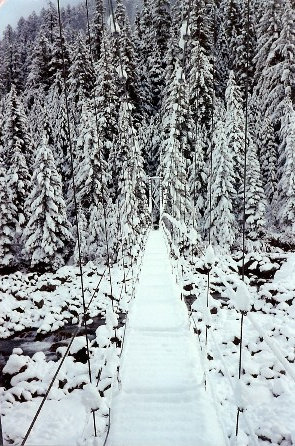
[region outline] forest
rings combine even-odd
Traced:
[[[166,195],[167,213],[178,219],[181,214],[188,226],[196,230],[200,246],[206,242],[210,228],[213,243],[226,251],[239,250],[243,211],[243,183],[246,101],[248,131],[246,176],[246,228],[247,250],[270,250],[278,246],[284,249],[293,248],[295,200],[294,165],[294,40],[294,4],[289,0],[282,2],[274,0],[251,2],[250,19],[247,23],[246,2],[235,0],[193,2],[189,27],[186,20],[190,1],[146,0],[131,23],[123,3],[119,0],[115,11],[116,23],[112,24],[107,7],[99,0],[91,4],[91,26],[88,30],[84,5],[66,8],[62,13],[64,40],[61,46],[56,6],[52,3],[37,16],[34,12],[28,19],[21,19],[15,31],[8,25],[1,41],[1,125],[0,136],[1,158],[1,265],[4,269],[24,267],[51,271],[77,257],[72,167],[74,172],[83,261],[100,261],[106,257],[105,238],[109,238],[110,256],[114,262],[118,254],[116,239],[119,230],[130,249],[149,217],[147,207],[147,176],[161,176]],[[66,102],[63,81],[65,77],[67,87],[70,131],[68,135]]]

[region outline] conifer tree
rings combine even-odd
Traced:
[[[107,169],[103,154],[104,150],[104,141],[102,136],[96,126],[95,118],[90,109],[89,104],[85,103],[82,110],[82,116],[79,128],[79,134],[75,151],[74,174],[76,185],[77,200],[81,208],[85,215],[88,221],[91,213],[90,209],[92,204],[96,206],[104,201],[107,203],[109,196],[107,185]],[[74,213],[73,194],[71,187],[68,194],[68,200],[71,212]]]
[[[50,86],[49,67],[50,55],[51,57],[50,48],[50,43],[46,34],[45,30],[40,31],[40,32],[32,52],[31,62],[29,66],[29,74],[27,79],[27,83],[26,87],[31,93],[30,97],[30,101],[34,102],[34,97],[35,91],[40,89],[41,86],[47,92]]]
[[[164,61],[168,46],[171,28],[172,22],[170,12],[170,2],[167,0],[151,0],[151,6],[150,13],[152,17],[154,34],[155,40],[159,53],[160,60]]]
[[[75,110],[75,120],[78,124],[83,102],[87,99],[89,99],[93,96],[93,92],[95,83],[95,74],[93,71],[93,66],[91,62],[90,55],[81,34],[80,34],[76,40],[72,56],[72,60],[69,71],[69,76],[67,81],[68,85],[70,105]]]
[[[139,115],[140,111],[140,96],[138,86],[138,80],[139,76],[137,67],[137,63],[134,40],[132,31],[125,7],[122,2],[122,0],[117,0],[115,15],[116,20],[115,27],[115,31],[114,35],[116,40],[115,45],[115,63],[119,76],[118,81],[119,91],[119,95],[124,95],[127,90],[129,99],[133,105],[132,113],[133,117],[136,121],[140,119]]]
[[[102,145],[103,147],[104,158],[108,160],[113,141],[118,138],[118,117],[120,101],[119,102],[118,76],[115,67],[116,62],[113,51],[112,41],[110,33],[105,32],[103,38],[101,50],[101,57],[97,67],[97,75],[95,93],[97,108],[99,128],[98,132],[100,141],[103,141]]]
[[[72,240],[71,227],[66,214],[66,208],[62,192],[62,184],[60,175],[58,174],[46,133],[44,133],[43,140],[37,150],[36,158],[32,180],[31,194],[28,197],[26,205],[30,212],[30,218],[23,235],[25,254],[29,261],[32,268],[36,268],[40,270],[53,270],[63,265],[66,257],[67,257]]]
[[[88,233],[88,243],[89,259],[93,261],[99,262],[103,262],[106,258],[107,254],[107,243],[109,243],[109,225],[106,219],[108,216],[107,208],[103,209],[103,205],[102,202],[96,202],[97,203],[93,203],[90,208],[89,228]]]
[[[256,59],[257,69],[255,82],[256,86],[254,90],[254,100],[260,104],[260,112],[262,117],[267,114],[271,119],[272,123],[276,126],[276,131],[279,131],[280,120],[284,113],[285,97],[293,94],[294,88],[294,76],[295,70],[294,57],[295,47],[294,43],[295,33],[293,24],[295,19],[295,13],[289,0],[283,3],[278,2],[274,0],[264,3],[263,14],[259,23],[258,44]]]
[[[8,171],[8,181],[11,193],[11,197],[17,212],[16,218],[17,226],[16,228],[18,235],[27,222],[27,218],[25,206],[25,201],[27,197],[29,191],[30,185],[30,176],[25,156],[21,151],[19,147],[15,147],[12,157],[11,161],[11,165]]]
[[[295,155],[294,146],[295,148],[295,111],[290,98],[287,98],[285,107],[286,113],[282,119],[281,129],[280,134],[281,138],[280,151],[280,157],[279,162],[281,167],[279,173],[280,180],[278,186],[278,217],[277,219],[280,224],[282,229],[294,236],[295,231]]]
[[[245,119],[243,111],[243,102],[240,87],[236,84],[234,72],[231,70],[225,94],[226,106],[225,124],[227,141],[228,147],[232,154],[234,170],[233,173],[235,180],[234,184],[237,192],[238,192],[243,178],[244,152],[245,138]]]
[[[201,130],[197,130],[195,136],[194,147],[194,151],[192,160],[191,164],[189,168],[189,177],[190,193],[194,204],[193,209],[193,216],[192,216],[194,228],[200,231],[203,226],[203,219],[205,211],[206,206],[207,178],[207,167],[205,161],[205,157],[206,149],[209,145],[209,140],[206,141],[205,135],[201,133]]]
[[[214,135],[212,175],[210,180],[212,193],[211,202],[211,236],[212,244],[217,245],[222,252],[226,252],[232,248],[236,240],[238,228],[233,205],[233,198],[236,194],[235,187],[235,180],[233,176],[234,168],[234,163],[232,153],[227,146],[224,122],[220,120],[216,123]],[[210,201],[210,185],[208,186],[208,193],[206,215],[206,220],[205,227],[208,232],[210,229],[210,209],[209,205]]]
[[[209,19],[206,14],[210,15],[205,6],[203,0],[200,5],[194,4],[194,7],[191,19],[190,34],[188,42],[187,53],[191,55],[187,57],[188,63],[188,78],[191,86],[190,91],[190,102],[194,116],[194,120],[199,124],[201,129],[204,125],[208,131],[211,124],[213,89],[213,82],[212,47],[212,32]],[[181,32],[186,32],[186,26],[185,29]]]
[[[115,167],[113,174],[113,180],[116,184],[115,195],[116,208],[118,209],[118,228],[121,233],[122,237],[123,252],[130,258],[134,257],[132,246],[134,246],[138,243],[141,233],[141,220],[147,213],[142,208],[144,199],[141,180],[142,164],[135,129],[132,127],[131,104],[124,99],[121,104],[119,118],[119,125],[121,137],[118,145],[116,149],[117,158],[120,162]]]
[[[166,112],[163,117],[163,128],[161,137],[162,141],[160,149],[162,154],[161,168],[163,169],[163,187],[166,191],[166,207],[165,212],[171,215],[179,221],[186,220],[192,213],[192,206],[186,166],[186,159],[190,157],[192,152],[192,142],[189,137],[193,129],[193,123],[189,105],[187,87],[183,75],[181,67],[176,65],[174,79],[171,85],[171,91],[165,107]]]
[[[31,137],[28,131],[28,122],[19,96],[17,94],[16,89],[13,85],[7,97],[6,104],[4,132],[4,136],[5,162],[8,168],[12,166],[12,159],[15,152],[19,152],[23,154],[26,159],[28,166],[31,166],[32,160],[32,148]]]
[[[259,161],[257,157],[257,148],[251,136],[249,138],[249,145],[247,149],[246,181],[245,222],[246,237],[248,250],[252,251],[263,246],[262,243],[263,236],[265,235],[266,225],[265,215],[266,211],[266,199],[261,177]],[[241,204],[243,201],[242,191],[243,186],[241,188]]]
[[[274,128],[269,117],[265,116],[259,130],[258,136],[258,140],[260,144],[260,154],[261,172],[266,195],[270,203],[271,203],[276,194],[278,178],[277,174],[278,162],[278,149],[276,140],[275,135]]]
[[[3,43],[3,58],[2,62],[3,66],[2,70],[4,79],[4,87],[6,92],[8,92],[12,89],[12,85],[16,89],[17,93],[21,91],[22,85],[21,78],[22,80],[22,68],[20,55],[15,32],[9,24],[4,32]]]
[[[103,1],[101,0],[95,0],[95,9],[93,25],[93,36],[92,34],[93,46],[92,44],[94,58],[96,62],[100,59],[101,53],[101,48],[104,30],[104,10]]]
[[[13,202],[11,192],[7,180],[7,172],[4,166],[3,162],[1,162],[0,167],[0,267],[9,266],[13,264],[14,257],[13,254],[13,250],[15,231],[15,227],[17,214],[17,210]]]

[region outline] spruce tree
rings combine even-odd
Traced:
[[[266,195],[270,204],[274,198],[276,194],[278,178],[277,172],[278,168],[278,147],[275,136],[274,128],[269,117],[270,116],[265,116],[261,125],[259,129],[258,137],[258,141],[260,145],[260,154],[261,172]]]
[[[40,270],[54,270],[63,265],[68,254],[72,240],[71,227],[66,214],[66,208],[62,192],[62,183],[61,178],[57,171],[51,148],[50,149],[46,132],[40,145],[37,149],[36,158],[32,180],[31,192],[27,199],[26,205],[30,213],[30,218],[23,234],[25,255],[29,261],[32,268]]]
[[[228,149],[225,131],[225,126],[223,120],[217,120],[215,127],[213,142],[213,157],[212,173],[208,190],[207,207],[205,216],[206,220],[205,227],[207,232],[211,229],[211,235],[212,244],[218,246],[221,252],[228,252],[233,246],[236,240],[238,227],[234,211],[233,200],[236,193],[235,188],[235,179],[233,175],[234,169],[233,152]],[[212,193],[211,200],[211,227],[210,229],[210,188]]]
[[[27,120],[21,100],[16,91],[16,89],[13,85],[7,97],[5,114],[4,135],[5,163],[9,169],[12,165],[12,160],[15,152],[19,152],[23,154],[26,159],[28,166],[31,166],[32,160],[32,143]]]
[[[225,124],[227,143],[232,155],[234,169],[233,174],[235,178],[235,182],[234,183],[236,191],[238,192],[243,178],[244,152],[245,138],[245,119],[243,111],[243,102],[240,87],[236,84],[234,72],[231,70],[225,94],[226,106]]]
[[[282,119],[280,135],[281,139],[281,143],[279,148],[280,152],[280,157],[279,162],[281,167],[279,173],[280,180],[278,186],[278,211],[277,220],[281,228],[293,236],[295,232],[295,153],[294,149],[295,145],[295,111],[290,98],[287,98],[285,107],[286,113]]]
[[[247,245],[247,249],[250,251],[261,248],[263,245],[263,239],[266,229],[266,221],[265,217],[266,211],[266,198],[262,182],[259,161],[257,155],[257,147],[250,134],[249,141],[249,145],[247,149],[246,181],[245,219],[246,217],[245,225]],[[242,185],[240,193],[241,203],[243,203]]]
[[[129,259],[133,258],[135,254],[132,247],[137,245],[142,232],[141,227],[141,220],[146,214],[146,210],[142,209],[144,199],[141,180],[142,164],[135,130],[132,126],[131,108],[131,104],[124,99],[121,104],[119,118],[119,125],[121,138],[116,148],[116,152],[119,163],[116,164],[113,174],[113,181],[116,187],[115,192],[115,201],[118,212],[118,229],[121,233],[122,239],[123,252]]]
[[[17,210],[13,202],[11,191],[8,184],[7,179],[7,171],[4,166],[3,162],[1,162],[0,167],[0,267],[11,266],[14,262],[14,257],[13,253],[14,249],[15,232],[15,228],[17,215]]]
[[[80,33],[76,41],[72,56],[72,60],[69,71],[68,85],[70,105],[74,111],[76,124],[78,123],[81,112],[82,105],[85,100],[93,97],[93,93],[95,82],[95,74],[93,71],[93,66],[91,62],[90,55],[81,34]]]

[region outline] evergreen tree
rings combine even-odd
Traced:
[[[104,158],[108,160],[113,141],[118,138],[118,116],[120,103],[118,85],[118,74],[115,68],[115,61],[112,44],[111,35],[106,32],[104,34],[101,51],[101,57],[97,67],[97,75],[95,91],[97,110],[98,131],[100,141],[103,141],[102,145],[103,147]]]
[[[30,101],[34,102],[34,97],[35,91],[41,88],[42,86],[45,91],[48,91],[50,84],[49,67],[49,63],[51,55],[50,50],[50,43],[47,37],[45,30],[42,30],[39,35],[37,41],[34,46],[32,55],[32,59],[29,68],[29,73],[26,86],[31,92]]]
[[[239,15],[240,13],[238,28],[239,32],[233,45],[232,44],[232,49],[234,56],[232,67],[236,75],[236,79],[243,95],[246,90],[246,84],[248,84],[248,89],[249,93],[252,93],[253,83],[253,77],[255,69],[254,56],[255,55],[256,41],[255,24],[254,19],[257,11],[254,8],[253,2],[249,2],[249,22],[248,19],[248,2],[241,2],[239,9]]]
[[[245,132],[245,119],[243,111],[243,102],[240,87],[236,84],[234,72],[231,70],[225,94],[226,106],[225,124],[227,143],[232,155],[234,166],[233,174],[235,179],[234,183],[236,191],[238,192],[243,178],[244,158]]]
[[[100,201],[92,204],[90,208],[89,229],[88,242],[89,256],[90,260],[98,262],[102,262],[106,259],[107,253],[107,243],[109,243],[109,225],[107,219],[108,215],[107,208],[103,209],[103,205]]]
[[[266,223],[265,219],[266,205],[266,199],[261,177],[259,161],[257,157],[257,151],[256,146],[251,136],[249,138],[249,145],[247,149],[246,183],[245,219],[246,218],[245,224],[247,247],[249,251],[252,251],[261,247],[262,247],[262,240],[265,233],[265,229]],[[243,201],[242,186],[241,189],[241,203]]]
[[[118,209],[118,228],[121,233],[122,238],[123,252],[128,258],[133,258],[135,254],[132,247],[137,245],[141,234],[141,221],[146,215],[147,210],[142,208],[144,207],[144,196],[142,186],[142,164],[135,130],[132,126],[131,109],[131,104],[123,100],[120,108],[119,121],[120,134],[121,136],[116,152],[117,158],[120,162],[116,164],[113,174],[113,180],[116,186],[115,191],[116,208]]]
[[[295,44],[294,46],[295,33],[293,24],[295,19],[295,13],[289,0],[283,3],[278,2],[275,0],[270,0],[270,2],[264,4],[264,10],[259,27],[258,49],[256,57],[257,65],[255,95],[254,100],[260,104],[260,110],[261,116],[268,115],[271,119],[277,132],[279,131],[280,120],[284,113],[285,97],[294,95],[294,79],[295,67],[294,60]]]
[[[95,75],[88,51],[81,33],[76,40],[72,56],[72,62],[69,71],[68,85],[70,105],[75,111],[75,120],[78,124],[82,106],[84,100],[92,98],[95,82]]]
[[[76,183],[76,188],[77,200],[88,221],[90,216],[92,204],[98,207],[98,203],[108,202],[109,196],[107,185],[108,184],[106,169],[107,171],[106,163],[103,156],[104,151],[103,140],[100,136],[99,128],[97,133],[95,118],[89,107],[86,103],[83,107],[81,121],[79,128],[79,135],[75,151],[74,170],[74,175]],[[72,214],[74,211],[73,192],[70,187],[68,197],[70,208]]]
[[[93,33],[92,37],[93,43],[92,45],[95,61],[99,61],[101,54],[101,48],[104,31],[104,10],[103,1],[101,0],[95,0],[95,10],[93,24]]]
[[[9,169],[12,165],[13,161],[12,160],[15,153],[18,152],[22,153],[26,159],[28,166],[31,166],[32,158],[32,151],[31,136],[28,131],[28,122],[19,96],[17,94],[16,89],[13,85],[7,97],[6,103],[5,120],[4,133],[5,163]]]
[[[25,207],[25,201],[27,197],[29,191],[30,185],[30,176],[27,165],[26,159],[24,155],[18,146],[16,146],[11,159],[11,165],[8,171],[8,181],[10,189],[12,199],[17,212],[16,218],[17,224],[17,233],[19,234],[24,227],[27,221],[27,217]]]
[[[232,248],[236,240],[238,228],[233,205],[233,199],[236,193],[235,188],[235,178],[233,177],[234,167],[233,154],[231,150],[228,150],[224,122],[220,120],[216,124],[214,134],[212,175],[210,180],[212,193],[211,202],[211,229],[210,226],[210,184],[208,190],[208,194],[205,226],[207,231],[211,230],[211,236],[212,244],[217,245],[222,252],[226,252]]]
[[[188,98],[188,90],[184,80],[182,71],[180,67],[176,65],[174,79],[171,88],[170,97],[165,105],[166,112],[163,117],[163,128],[161,138],[161,148],[162,158],[161,163],[163,182],[163,187],[166,192],[166,205],[165,212],[169,214],[178,221],[185,221],[192,216],[192,206],[188,181],[187,160],[193,152],[192,147],[193,141],[189,138],[193,130],[193,123]]]
[[[18,43],[16,39],[16,33],[9,24],[5,30],[2,43],[3,47],[2,60],[2,73],[4,81],[4,86],[5,92],[9,92],[12,88],[12,85],[19,93],[22,88],[22,67],[21,60]]]
[[[290,98],[287,98],[285,107],[286,113],[282,120],[280,136],[281,136],[280,153],[280,158],[279,160],[281,168],[279,173],[280,177],[278,188],[278,217],[277,219],[280,224],[282,229],[294,236],[295,231],[295,155],[294,146],[295,148],[295,111]]]
[[[194,204],[193,209],[193,224],[194,228],[200,231],[203,226],[203,219],[205,211],[206,206],[207,178],[208,178],[207,171],[208,170],[205,161],[205,157],[206,149],[209,145],[209,140],[206,141],[205,135],[199,130],[196,134],[196,136],[193,157],[192,162],[189,168],[189,175],[190,193]]]
[[[156,42],[159,53],[160,60],[163,61],[165,60],[165,56],[168,48],[169,40],[171,29],[172,22],[170,12],[170,2],[167,0],[151,0],[151,4],[150,13],[152,17],[153,28],[154,34],[154,42]]]
[[[258,140],[260,144],[260,154],[261,172],[266,195],[270,203],[271,203],[275,195],[277,188],[278,176],[277,178],[278,156],[278,149],[277,145],[273,126],[269,117],[265,116],[261,125],[260,129],[260,133],[258,135]]]
[[[0,165],[0,235],[0,267],[9,266],[13,264],[14,257],[13,254],[13,250],[15,231],[15,226],[17,214],[17,210],[13,203],[11,192],[9,186],[7,182],[7,172],[2,162]]]
[[[31,192],[28,197],[26,205],[30,212],[30,218],[23,234],[24,244],[24,250],[32,268],[53,270],[63,265],[66,257],[67,257],[72,240],[71,227],[67,219],[66,212],[66,208],[62,193],[62,185],[61,178],[57,171],[52,152],[48,143],[48,138],[45,132],[41,145],[38,148],[35,161]]]

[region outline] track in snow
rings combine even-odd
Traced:
[[[149,236],[143,263],[141,276],[135,300],[130,310],[125,345],[122,356],[120,373],[121,389],[113,398],[111,416],[111,426],[107,446],[224,446],[223,435],[213,405],[210,392],[204,391],[203,372],[200,356],[195,337],[189,328],[189,320],[185,305],[181,300],[170,267],[169,258],[161,231],[152,231]]]

